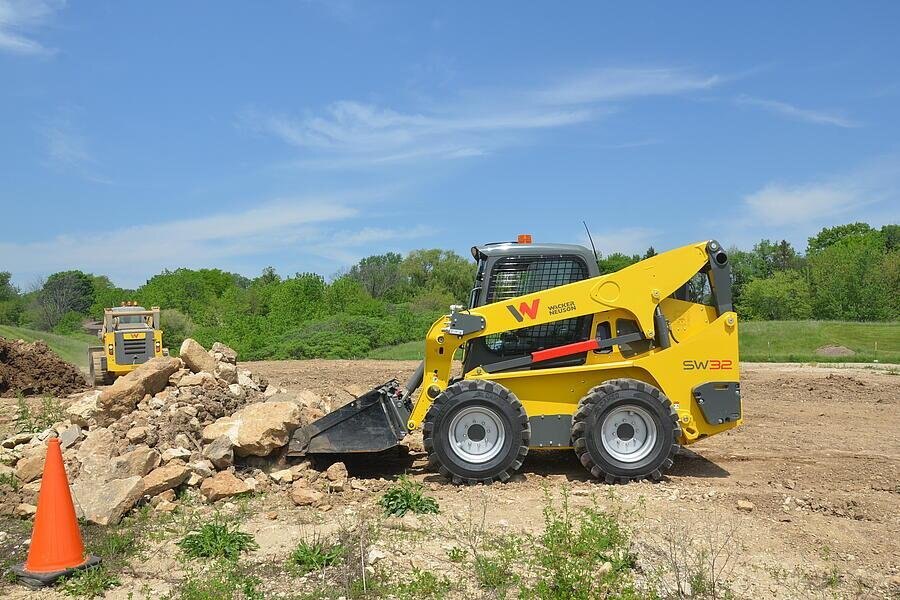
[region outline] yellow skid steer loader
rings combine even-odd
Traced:
[[[133,302],[125,302],[122,306],[105,309],[102,327],[97,333],[102,345],[88,348],[90,382],[93,386],[111,384],[117,377],[127,374],[152,358],[167,355],[169,350],[162,345],[162,331],[160,327],[160,307],[154,307],[147,310]]]
[[[519,242],[472,247],[478,269],[468,308],[457,306],[433,324],[426,337],[424,361],[405,384],[392,380],[295,432],[289,446],[289,456],[377,452],[396,446],[410,431],[421,426],[430,463],[455,483],[505,481],[519,468],[529,451],[571,448],[593,476],[611,484],[646,478],[658,480],[671,465],[677,448],[736,427],[742,420],[738,365],[738,322],[732,306],[729,258],[717,241],[703,241],[653,256],[611,274],[601,275],[593,252],[581,246],[531,243],[530,236],[520,236]],[[451,377],[452,356],[459,347],[464,349],[462,376]]]

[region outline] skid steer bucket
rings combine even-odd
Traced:
[[[287,456],[296,457],[318,454],[371,453],[383,451],[396,446],[408,433],[407,423],[412,407],[410,397],[422,380],[424,362],[403,386],[395,378],[358,397],[354,401],[295,431],[290,441]]]

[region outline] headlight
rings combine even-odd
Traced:
[[[111,357],[114,353],[114,348],[113,344],[109,344],[107,348],[108,353]]]

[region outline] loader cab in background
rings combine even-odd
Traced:
[[[541,243],[531,243],[530,236],[519,236],[519,241],[488,244],[472,247],[472,254],[477,262],[476,280],[470,296],[469,309],[598,276],[599,270],[593,251],[578,245]],[[470,341],[466,346],[463,372],[469,372],[472,368],[527,355],[543,348],[554,347],[591,338],[591,316],[584,316],[490,335]],[[583,364],[587,358],[585,353],[544,362],[539,368],[557,367]]]

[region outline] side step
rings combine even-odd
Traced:
[[[379,452],[396,446],[408,433],[407,423],[411,410],[398,380],[391,380],[360,396],[354,401],[295,431],[290,441],[287,457],[299,457],[316,454]]]

